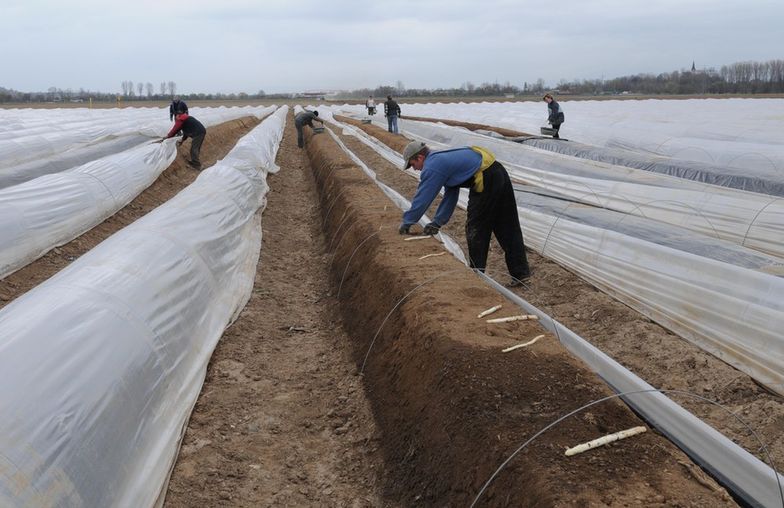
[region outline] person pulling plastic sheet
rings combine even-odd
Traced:
[[[410,228],[419,221],[443,187],[444,195],[432,221],[424,227],[423,234],[434,235],[449,221],[457,204],[460,187],[470,188],[465,229],[469,253],[470,266],[483,272],[486,267],[491,235],[495,235],[504,252],[507,268],[512,278],[511,287],[530,277],[530,272],[513,189],[508,173],[489,151],[480,147],[466,147],[434,152],[429,149],[425,143],[414,141],[406,146],[403,153],[404,169],[412,167],[417,171],[421,171],[420,182],[413,198],[411,208],[403,214],[403,220],[399,228],[399,234],[410,234]]]
[[[186,163],[195,169],[200,170],[202,166],[200,160],[200,150],[206,134],[206,129],[199,121],[186,113],[182,113],[177,115],[175,124],[164,139],[171,138],[181,132],[183,136],[181,140],[176,143],[179,147],[186,139],[191,138],[190,160]]]

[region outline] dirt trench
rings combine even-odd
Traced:
[[[305,151],[297,148],[293,114],[289,114],[276,161],[281,171],[268,176],[268,202],[262,216],[262,248],[251,298],[233,325],[226,330],[210,360],[206,380],[192,414],[169,485],[165,504],[169,507],[370,506],[403,506],[394,499],[385,497],[379,486],[386,475],[380,448],[382,436],[377,429],[349,348],[350,342],[335,311],[334,292],[327,275],[331,259],[326,250],[314,180]]]
[[[514,290],[521,296],[577,333],[653,386],[662,389],[685,391],[715,401],[718,405],[709,403],[694,396],[670,393],[669,397],[767,464],[771,461],[781,472],[784,461],[784,399],[760,386],[748,376],[676,335],[586,282],[577,275],[554,262],[529,250],[528,257],[534,274],[526,288]],[[352,136],[341,136],[344,143],[367,164],[375,170],[378,178],[409,198],[413,196],[418,182]],[[409,139],[348,117],[336,116],[338,120],[353,124],[398,152],[402,151]],[[443,229],[467,251],[464,232],[465,212],[457,208],[451,221]],[[489,274],[500,282],[506,282],[503,253],[494,242],[488,260]],[[740,418],[758,435],[762,442],[732,415],[729,410]],[[499,130],[491,126],[470,124],[488,130]],[[430,211],[431,216],[438,204],[437,199]]]
[[[442,123],[446,125],[463,127],[472,131],[483,130],[492,131],[507,137],[527,137],[538,136],[519,131],[493,126],[489,126],[482,124],[443,119],[438,119],[427,117],[401,116],[401,120],[407,120],[420,121],[434,123]]]
[[[478,313],[504,300],[451,255],[426,257],[444,250],[434,239],[407,241],[396,232],[401,213],[341,150],[328,134],[307,135],[306,147],[316,177],[327,238],[328,266],[337,298],[335,305],[349,334],[355,364],[362,373],[363,388],[372,405],[374,419],[383,437],[380,442],[388,477],[383,480],[384,495],[405,505],[468,506],[498,466],[521,444],[556,419],[585,404],[611,394],[608,387],[533,320],[495,325],[476,318]],[[500,472],[479,501],[480,506],[646,505],[651,506],[713,506],[734,504],[729,495],[665,438],[651,431],[626,441],[568,459],[563,453],[567,447],[643,423],[624,405],[615,398],[565,420],[535,440]],[[533,345],[505,354],[501,349],[541,336]],[[379,135],[400,144],[407,140],[387,133]],[[503,315],[519,313],[507,301]]]

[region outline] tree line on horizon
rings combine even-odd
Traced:
[[[555,86],[548,87],[542,78],[533,83],[526,82],[520,87],[509,82],[502,85],[497,82],[476,84],[467,81],[457,88],[407,89],[400,80],[394,85],[381,85],[373,89],[367,88],[339,92],[330,96],[339,99],[362,99],[369,96],[382,97],[389,95],[401,97],[454,96],[500,96],[539,95],[549,91],[564,95],[605,95],[628,94],[659,95],[752,94],[784,93],[784,60],[770,60],[765,62],[744,61],[723,66],[718,70],[711,68],[697,70],[693,63],[691,69],[657,74],[644,73],[605,80],[601,79],[568,81],[562,80]],[[51,87],[45,92],[21,92],[0,87],[0,103],[17,102],[82,102],[89,99],[100,102],[122,101],[169,100],[177,93],[177,85],[174,81],[161,82],[157,91],[151,82],[122,81],[120,94],[90,91],[83,89],[76,91]],[[262,89],[255,94],[239,93],[204,93],[182,94],[183,100],[247,100],[296,98],[300,94],[294,93],[266,94]]]

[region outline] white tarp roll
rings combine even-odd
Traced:
[[[175,137],[160,144],[148,144],[94,161],[65,172],[43,176],[34,180],[0,190],[0,277],[4,277],[41,256],[56,246],[64,244],[98,224],[125,206],[157,179],[161,172],[169,166],[176,157]],[[269,114],[275,107],[267,107],[256,114]],[[216,112],[210,117],[216,120],[224,116],[224,112]]]
[[[266,203],[266,173],[277,171],[274,160],[288,109],[283,107],[237,144],[244,156],[233,154],[199,175],[198,179],[166,204],[117,233],[53,277],[0,311],[0,442],[0,506],[101,506],[148,507],[160,502],[185,424],[201,388],[210,356],[225,327],[238,315],[250,296],[261,244],[260,214]],[[246,148],[261,144],[255,153]]]

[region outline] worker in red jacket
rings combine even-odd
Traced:
[[[201,169],[201,163],[199,159],[200,150],[206,134],[206,129],[198,120],[186,113],[181,113],[176,116],[175,124],[164,139],[168,139],[182,132],[182,139],[176,143],[179,147],[188,137],[192,139],[191,143],[190,158],[187,164],[196,169]]]

